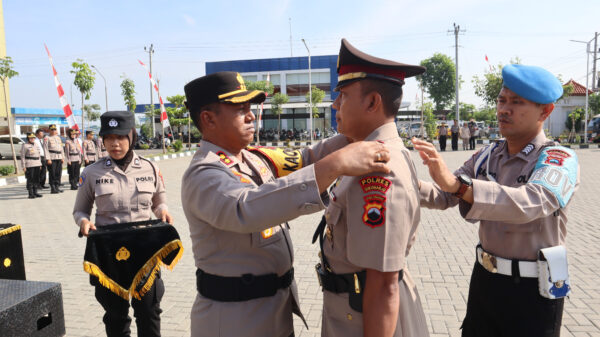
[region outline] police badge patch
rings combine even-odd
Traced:
[[[86,177],[86,175],[82,173],[79,178],[78,185],[80,187],[82,186],[85,181]]]
[[[114,119],[111,119],[108,123],[109,126],[113,128],[118,126],[118,122]]]
[[[393,183],[389,180],[379,176],[371,176],[360,179],[360,184],[362,189],[364,193],[375,192],[380,192],[384,194],[386,193],[392,184]]]
[[[364,211],[362,219],[364,223],[372,228],[378,227],[384,225],[385,221],[385,206],[386,197],[384,196],[374,194],[372,195],[368,195],[364,197],[365,203],[363,207]]]

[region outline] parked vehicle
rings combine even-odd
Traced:
[[[4,157],[12,158],[12,154],[10,142],[9,135],[0,135],[0,158],[6,158]],[[16,156],[20,159],[20,154],[21,148],[25,141],[17,136],[12,136]]]

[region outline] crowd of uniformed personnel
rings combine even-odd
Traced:
[[[317,274],[323,294],[322,336],[430,336],[421,300],[407,266],[407,257],[416,240],[421,207],[444,209],[458,205],[462,218],[479,226],[479,243],[475,243],[474,267],[470,284],[466,316],[461,327],[463,336],[559,336],[565,296],[571,291],[565,244],[568,206],[579,185],[579,166],[576,153],[545,138],[542,128],[563,91],[559,81],[549,71],[534,66],[508,65],[502,70],[503,86],[497,100],[497,116],[503,139],[481,149],[452,173],[432,143],[411,139],[434,182],[419,181],[414,163],[395,127],[395,116],[401,102],[404,79],[424,73],[425,68],[378,58],[364,53],[343,39],[338,59],[338,95],[333,104],[340,134],[300,150],[252,147],[255,119],[249,104],[264,102],[265,92],[247,89],[239,72],[219,72],[198,78],[185,85],[186,107],[203,138],[182,179],[181,202],[189,226],[195,264],[197,294],[191,312],[191,336],[294,336],[293,313],[305,320],[300,309],[293,265],[294,257],[288,221],[302,215],[326,210],[313,238],[320,246]],[[48,169],[52,193],[59,193],[61,163],[67,159],[71,184],[78,179],[80,187],[73,214],[82,234],[115,223],[156,218],[172,223],[166,206],[165,187],[159,169],[130,150],[137,136],[127,112],[108,112],[101,116],[103,141],[95,144],[92,133],[80,144],[74,129],[64,151],[54,125],[40,150],[32,133],[28,135],[29,142],[23,146],[22,157],[31,198],[38,196],[40,166]],[[97,298],[106,310],[104,320],[108,336],[129,336],[128,302],[117,301],[94,282]],[[164,287],[144,303],[133,303],[139,332],[146,336],[160,336],[160,300]],[[90,222],[93,205],[97,205],[95,223]],[[79,180],[79,167],[82,162],[87,166]],[[106,146],[107,156],[99,152]]]
[[[101,136],[94,140],[94,132],[90,130],[86,131],[86,139],[82,141],[80,137],[80,131],[76,129],[68,129],[68,137],[64,145],[55,124],[50,124],[48,136],[43,129],[38,129],[33,133],[27,133],[27,142],[22,145],[21,152],[21,163],[27,182],[28,198],[32,199],[43,196],[38,192],[46,188],[46,179],[48,175],[48,183],[52,194],[62,193],[61,185],[62,168],[66,159],[70,190],[77,190],[78,183],[82,162],[87,166],[107,155]]]

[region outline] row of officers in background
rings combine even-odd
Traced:
[[[55,124],[50,124],[48,136],[43,129],[37,129],[35,133],[27,133],[28,141],[21,147],[21,163],[27,181],[26,185],[29,199],[43,196],[37,192],[43,189],[47,189],[46,180],[47,175],[51,194],[64,192],[60,189],[63,164],[66,160],[69,179],[70,189],[76,191],[82,163],[86,166],[91,165],[99,159],[108,156],[101,136],[95,139],[93,131],[87,130],[85,140],[81,141],[79,129],[70,129],[64,145]]]

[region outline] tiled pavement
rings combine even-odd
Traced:
[[[45,190],[41,199],[28,200],[23,184],[0,187],[0,223],[9,222],[21,224],[24,244],[27,278],[33,280],[60,282],[62,286],[67,336],[100,336],[104,334],[101,309],[94,297],[92,288],[88,283],[88,276],[82,271],[82,257],[86,242],[76,236],[77,229],[71,216],[75,193],[70,191],[53,196]],[[474,259],[474,246],[477,242],[477,226],[462,221],[457,210],[433,211],[423,209],[418,238],[408,260],[410,270],[417,284],[426,313],[431,336],[460,336],[459,327],[465,312],[468,283]],[[600,149],[577,150],[581,165],[581,185],[570,208],[568,241],[571,276],[574,290],[570,299],[566,302],[563,323],[562,336],[600,336],[600,288],[596,284],[600,274],[600,224],[597,219],[597,208],[600,203],[600,169]],[[189,336],[190,311],[195,295],[195,276],[188,229],[180,202],[181,177],[191,157],[183,157],[159,162],[167,187],[169,205],[186,250],[179,264],[172,272],[164,271],[163,276],[167,290],[163,299],[162,330],[164,336]],[[291,223],[296,256],[295,265],[302,307],[310,329],[306,330],[296,319],[296,336],[320,336],[321,296],[313,268],[317,260],[317,246],[310,244],[310,238],[321,214],[301,217]],[[471,152],[444,152],[449,168],[455,168],[465,160]],[[417,159],[417,167],[422,178],[429,180],[427,173]]]

